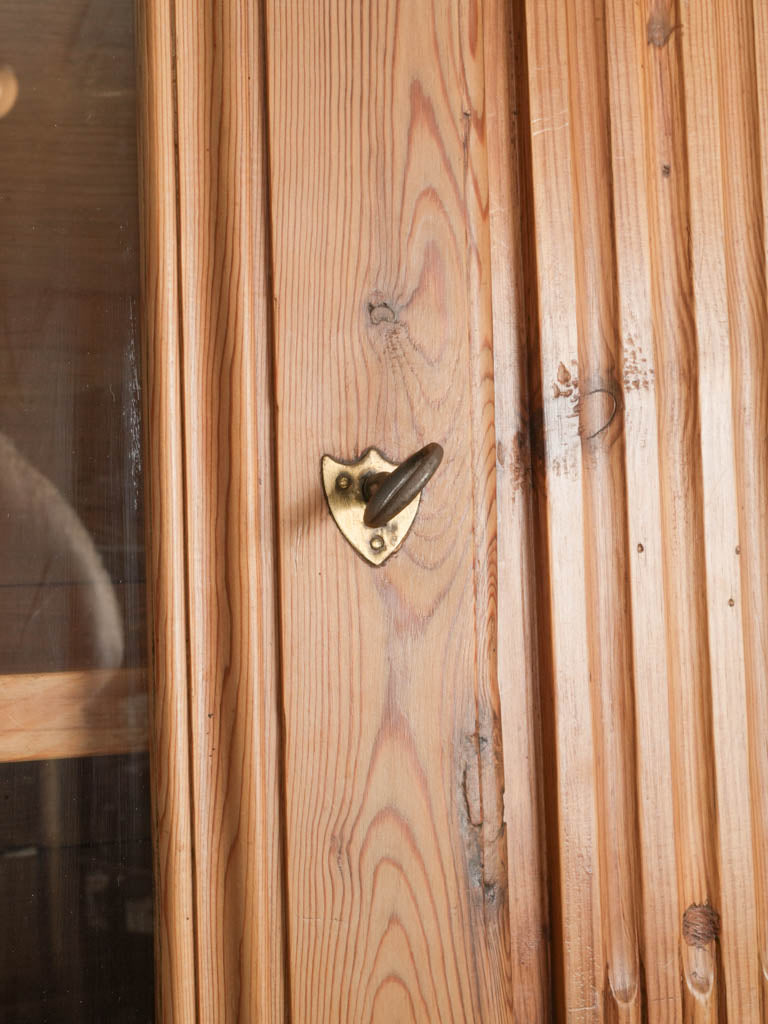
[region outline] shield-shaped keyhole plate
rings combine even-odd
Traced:
[[[382,527],[374,528],[366,526],[363,520],[366,504],[363,489],[365,479],[372,474],[396,470],[398,464],[388,461],[383,454],[374,448],[368,448],[357,461],[350,463],[339,462],[327,454],[323,456],[321,464],[323,485],[330,512],[343,535],[353,547],[366,561],[375,566],[381,565],[401,546],[413,523],[420,503],[421,492],[405,508]]]

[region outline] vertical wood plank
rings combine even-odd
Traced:
[[[542,648],[542,675],[552,689],[544,703],[544,714],[552,723],[544,726],[545,773],[557,772],[544,784],[548,802],[547,833],[553,877],[553,961],[556,1015],[569,1014],[574,1021],[603,1020],[604,963],[593,723],[590,707],[588,624],[585,570],[585,517],[582,448],[579,430],[579,340],[571,138],[567,8],[555,1],[526,4],[531,151],[538,329],[537,369],[531,398],[540,408],[540,425],[534,425],[538,530],[539,624]]]
[[[142,360],[146,463],[145,488],[150,669],[150,747],[154,841],[157,1018],[165,1023],[197,1020],[192,882],[192,839],[187,688],[183,463],[177,258],[176,179],[174,144],[173,48],[171,4],[138,2],[137,56],[138,60],[142,297]]]
[[[598,3],[530,6],[526,8],[540,377],[531,376],[532,402],[541,395],[544,427],[537,560],[543,681],[552,673],[552,704],[545,715],[544,740],[557,748],[557,781],[547,787],[550,861],[554,864],[557,1006],[587,1020],[645,1015],[649,1020],[757,1018],[763,852],[765,768],[761,743],[765,699],[752,680],[765,676],[762,639],[765,448],[765,225],[758,149],[761,113],[755,55],[762,47],[754,5],[744,2],[726,15],[711,5]],[[601,874],[597,893],[582,883],[580,904],[568,888],[584,858],[594,863],[593,846],[563,843],[576,778],[581,785],[581,821],[589,820],[590,792]],[[565,724],[564,647],[570,672],[589,672],[594,731],[576,718]],[[598,435],[591,432],[596,393],[615,397],[615,408]],[[581,448],[552,408],[566,398],[574,399]],[[566,755],[576,748],[592,769],[579,777],[566,768]],[[600,914],[602,961],[585,921]],[[746,569],[740,539],[747,535],[755,556]],[[569,599],[586,607],[577,620],[565,616]],[[630,852],[639,829],[642,857],[634,864]],[[592,963],[596,969],[588,986],[578,987]],[[565,449],[570,491],[562,482]],[[605,988],[596,970],[606,962]]]
[[[503,0],[493,0],[486,5],[485,36],[486,96],[493,323],[498,543],[498,672],[503,732],[505,787],[505,819],[509,834],[515,837],[508,850],[513,1022],[543,1021],[549,1019],[549,931],[542,779],[536,613],[536,584],[528,380],[528,318],[526,312],[527,273],[535,270],[529,249],[530,214],[529,203],[530,156],[527,150],[525,32],[523,4],[515,11]]]
[[[260,4],[180,0],[175,4],[178,111],[180,293],[182,311],[191,745],[194,809],[196,948],[200,1021],[281,1020],[284,1014],[282,904],[279,792],[278,638],[274,518],[274,481],[266,197],[266,148],[263,86],[263,29]]]
[[[498,674],[498,575],[495,417],[491,254],[490,237],[485,58],[485,3],[462,2],[457,5],[460,82],[462,101],[464,164],[462,186],[466,246],[467,346],[469,363],[470,461],[472,496],[471,530],[473,561],[472,572],[476,685],[474,707],[476,717],[478,790],[482,821],[478,835],[484,894],[483,901],[470,902],[472,912],[470,941],[475,946],[479,933],[485,953],[478,958],[478,984],[482,1006],[487,1014],[507,1019],[512,982],[507,849],[504,797],[503,739]]]
[[[768,405],[766,398],[767,378],[765,338],[750,332],[747,345],[741,347],[747,354],[749,370],[753,378],[747,385],[754,403],[754,413],[741,414],[736,423],[740,438],[738,451],[755,444],[757,450],[745,452],[751,472],[739,484],[741,490],[740,513],[749,523],[750,534],[760,536],[748,573],[741,580],[749,580],[749,591],[742,598],[747,654],[748,710],[753,840],[756,886],[759,966],[762,1018],[768,1017],[768,845],[766,799],[768,792],[768,755],[761,740],[768,729],[768,711],[764,681],[768,676],[768,642],[764,633],[768,619],[766,604],[766,587],[768,579],[768,556],[765,551],[766,527],[766,451]],[[763,278],[767,275],[768,257],[768,5],[752,2],[752,31],[745,29],[754,46],[754,80],[748,83],[752,146],[757,142],[762,187],[758,198],[750,181],[750,198],[761,205],[762,219],[750,224],[750,232],[762,231]],[[751,279],[755,272],[754,260],[761,257],[753,249],[750,255]],[[738,297],[738,279],[735,274],[731,279]],[[740,366],[734,370],[734,377],[744,364],[739,360]],[[736,230],[737,224],[732,222],[731,229]]]
[[[643,65],[648,42],[642,10],[618,0],[605,4],[612,149],[612,177],[622,360],[630,595],[631,601],[637,770],[639,847],[642,879],[642,960],[648,1022],[674,1022],[682,1016],[678,945],[679,937],[671,764],[668,693],[666,683],[666,632],[662,572],[662,551],[657,420],[650,277],[651,258],[648,221],[648,200],[645,184],[646,147],[643,126]]]
[[[735,410],[742,403],[732,385],[732,352],[749,343],[750,328],[732,307],[758,294],[754,272],[762,270],[762,253],[756,266],[750,267],[740,242],[733,248],[733,195],[739,193],[754,212],[755,188],[759,182],[744,143],[743,128],[751,122],[748,100],[750,86],[754,89],[754,65],[750,65],[751,39],[745,37],[745,10],[734,5],[725,32],[719,31],[716,5],[685,5],[683,9],[687,29],[682,38],[686,90],[687,153],[690,170],[691,256],[698,337],[698,393],[700,402],[703,500],[712,691],[714,757],[717,790],[720,898],[717,908],[726,1005],[729,1019],[759,1020],[759,990],[751,814],[746,671],[742,601],[738,601],[742,566],[737,478],[746,453],[737,449]],[[734,361],[734,369],[754,380],[749,367]],[[727,177],[738,176],[743,186],[732,190]],[[746,273],[738,285],[732,275]],[[760,224],[752,211],[750,222]]]
[[[622,372],[626,436],[625,453],[628,500],[628,529],[637,757],[638,819],[642,883],[642,959],[648,1021],[678,1021],[682,1015],[678,943],[675,825],[672,789],[666,654],[666,621],[662,566],[662,518],[660,512],[655,367],[651,325],[650,270],[651,259],[645,182],[644,87],[642,70],[648,43],[642,9],[619,0],[606,4],[606,15],[617,296],[622,342]]]
[[[582,453],[583,495],[586,537],[584,546],[590,683],[595,733],[600,873],[604,943],[606,1017],[619,1021],[641,1021],[644,1001],[641,982],[638,941],[640,883],[635,844],[626,842],[626,835],[637,833],[634,688],[628,579],[627,527],[628,523],[624,453],[623,361],[617,296],[609,95],[604,2],[568,3],[568,40],[569,112],[574,198],[574,236],[578,330],[578,418]]]
[[[129,753],[147,750],[146,673],[138,668],[76,672],[0,675],[0,763],[49,760]]]
[[[645,65],[645,119],[647,138],[646,186],[649,194],[654,348],[656,353],[661,500],[663,573],[667,629],[666,639],[675,817],[684,1017],[698,1021],[716,1021],[722,990],[721,966],[715,941],[691,943],[686,923],[698,907],[719,904],[711,696],[711,672],[707,615],[703,509],[697,335],[689,251],[689,166],[686,148],[685,96],[680,35],[674,30],[679,18],[679,6],[666,0],[648,0],[644,7],[649,43]]]
[[[732,420],[720,433],[732,445],[722,458],[732,467],[728,473],[713,465],[712,479],[727,496],[727,522],[722,544],[711,544],[712,552],[723,551],[720,580],[735,591],[740,574],[740,594],[718,586],[711,597],[722,616],[732,613],[722,632],[730,647],[715,692],[717,756],[720,824],[723,936],[729,1016],[738,1019],[758,1019],[768,1014],[768,978],[765,971],[768,930],[768,751],[764,742],[768,729],[768,480],[768,295],[766,274],[765,197],[760,184],[768,156],[760,129],[758,47],[764,52],[765,36],[756,42],[754,10],[765,5],[739,0],[726,12],[714,6],[719,109],[725,276],[730,347],[711,344],[712,353],[730,355],[730,366],[716,366],[712,376],[701,389],[714,402],[718,383],[728,380],[731,390],[711,413],[715,430],[718,416],[727,412]],[[739,539],[738,571],[730,549],[737,527]]]
[[[310,6],[268,2],[281,577],[283,584],[287,865],[292,1009],[298,1021],[506,1020],[510,1004],[507,878],[501,810],[500,724],[494,666],[494,580],[493,429],[481,9],[461,2],[403,5],[327,0]],[[322,453],[350,459],[372,443],[399,460],[430,439],[444,444],[446,459],[425,493],[413,530],[398,555],[377,570],[358,559],[328,516],[318,479]]]

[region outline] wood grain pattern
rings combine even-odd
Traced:
[[[197,1013],[199,1022],[278,1020],[284,1015],[282,896],[279,791],[278,647],[271,353],[269,319],[266,154],[261,11],[257,4],[179,0],[174,4],[178,107],[180,298],[184,400],[190,744],[193,792],[194,886],[196,934]]]
[[[750,75],[749,44],[741,56],[728,46],[749,43],[743,37],[744,11],[733,7],[734,20],[724,33],[719,33],[716,7],[691,8],[687,15],[688,29],[682,40],[687,102],[687,148],[690,172],[691,257],[698,336],[702,471],[713,721],[713,736],[718,826],[720,901],[720,944],[728,1012],[737,1020],[759,1018],[759,968],[752,846],[752,822],[761,820],[759,802],[751,819],[747,684],[741,601],[737,601],[740,575],[749,570],[736,549],[748,536],[740,527],[736,478],[748,455],[737,446],[740,376],[752,377],[750,364],[739,366],[740,349],[749,343],[750,330],[733,307],[756,296],[755,266],[744,260],[740,242],[733,247],[733,203],[725,174],[737,172],[745,188],[744,199],[754,205],[755,175],[739,123],[753,116],[749,109],[750,80],[754,90],[754,65]],[[719,344],[717,325],[724,313],[731,346]],[[752,272],[734,289],[729,275],[735,270]],[[723,183],[722,191],[707,186],[718,180]],[[721,78],[717,70],[730,66],[728,74]],[[725,245],[713,246],[712,239],[724,239]]]
[[[526,271],[536,282],[531,300],[529,402],[544,404],[540,472],[535,475],[540,525],[535,534],[544,741],[558,758],[554,780],[543,765],[551,868],[555,1015],[582,1020],[761,1020],[765,1012],[765,749],[765,680],[766,382],[765,104],[761,89],[767,27],[760,4],[739,3],[725,13],[714,4],[605,1],[587,5],[526,4],[526,53],[535,251]],[[616,399],[594,414],[587,399],[597,389]],[[556,411],[575,398],[573,424]],[[581,718],[591,693],[592,721]],[[531,431],[537,455],[536,414]]]
[[[575,1021],[590,1020],[600,1011],[604,957],[596,796],[593,785],[596,768],[590,695],[585,549],[586,509],[582,499],[582,444],[579,433],[579,343],[573,186],[572,182],[567,10],[561,3],[549,2],[528,6],[526,22],[529,78],[531,151],[538,335],[532,357],[537,364],[531,400],[540,411],[534,437],[538,529],[539,624],[546,695],[545,756],[548,835],[553,886],[553,967],[556,1005],[570,1007]]]
[[[145,478],[150,669],[150,746],[155,884],[156,1015],[162,1023],[197,1020],[193,901],[193,862],[186,613],[185,600],[186,560],[184,524],[181,364],[178,277],[177,180],[174,148],[173,37],[170,3],[138,3],[137,48],[139,91],[140,189],[142,256],[142,363],[146,464]]]
[[[426,3],[407,10],[397,3],[326,2],[309,5],[267,3],[274,254],[276,377],[285,718],[287,880],[293,1015],[303,1021],[507,1020],[510,1006],[509,934],[497,691],[494,668],[495,629],[493,476],[494,458],[482,22],[477,5]],[[355,557],[325,511],[318,473],[323,452],[347,459],[374,443],[398,460],[432,439],[444,445],[446,459],[427,489],[411,534],[399,554],[376,571]]]
[[[611,114],[611,155],[616,256],[616,281],[620,321],[626,465],[627,516],[633,656],[639,840],[642,881],[642,963],[648,1018],[675,1021],[682,1015],[677,922],[675,842],[669,730],[659,724],[669,722],[669,701],[666,686],[659,683],[666,678],[665,639],[665,609],[662,583],[660,491],[658,464],[660,439],[657,431],[656,368],[651,326],[650,271],[651,258],[648,219],[648,198],[644,183],[646,154],[643,126],[643,64],[648,41],[643,11],[623,3],[612,4],[605,10]]]
[[[682,936],[682,919],[688,908],[708,904],[719,907],[720,898],[716,843],[716,822],[712,733],[711,679],[705,562],[700,556],[705,547],[700,436],[701,425],[698,388],[698,344],[689,249],[689,159],[685,144],[686,100],[680,33],[674,31],[678,13],[675,4],[652,2],[644,7],[654,41],[648,46],[645,70],[646,186],[649,196],[649,231],[653,256],[651,270],[652,331],[655,352],[658,432],[663,441],[659,448],[660,505],[662,528],[662,567],[667,629],[666,642],[678,889],[678,911],[681,924],[680,955],[683,972],[683,1014],[688,1020],[716,1021],[723,982],[717,943],[691,944]]]
[[[511,6],[502,0],[486,4],[485,37],[486,96],[494,358],[497,513],[498,523],[498,673],[504,746],[505,819],[509,835],[515,836],[508,849],[513,1022],[543,1021],[549,1018],[550,998],[546,840],[544,832],[538,651],[537,644],[535,535],[530,438],[530,411],[527,364],[531,328],[527,310],[531,262],[527,240],[530,232],[529,157],[526,134],[527,77],[525,63],[525,28],[522,5]]]
[[[147,720],[146,675],[142,670],[129,669],[0,676],[0,762],[23,761],[94,756],[145,751],[147,747]]]
[[[638,938],[640,882],[635,845],[626,843],[626,836],[637,833],[631,631],[628,585],[627,504],[624,474],[624,416],[621,381],[622,357],[615,278],[614,202],[609,185],[612,176],[607,42],[602,2],[568,4],[569,129],[572,140],[572,167],[578,344],[578,420],[582,457],[589,674],[595,735],[601,897],[604,940],[606,1015],[620,1021],[640,1021],[643,1015]]]
[[[156,737],[170,736],[178,765],[189,716],[199,1020],[391,1021],[395,1020],[760,1021],[768,1011],[768,756],[763,738],[768,727],[768,401],[766,267],[767,20],[762,4],[739,0],[727,9],[679,0],[552,0],[357,4],[353,0],[227,5],[178,0],[175,7],[178,101],[170,93],[168,7],[143,7],[147,65],[164,73],[145,92],[147,280],[151,336],[169,341],[148,351],[153,429],[166,429],[171,446],[153,448],[154,521],[168,529],[152,572],[155,611]],[[350,459],[373,443],[398,460],[432,439],[447,450],[402,551],[379,570],[356,558],[326,513],[318,474],[323,453]],[[179,119],[179,229],[168,201],[176,186],[168,129]],[[190,799],[181,779],[168,807]]]
[[[730,382],[730,395],[724,393],[720,407],[730,415],[730,428],[721,432],[731,446],[718,461],[716,442],[709,446],[714,455],[711,476],[713,489],[725,485],[727,507],[721,545],[707,544],[714,551],[723,550],[725,565],[719,579],[730,586],[716,586],[711,604],[723,615],[740,608],[720,634],[730,640],[715,692],[716,751],[723,901],[723,935],[729,1013],[744,1020],[768,1015],[768,752],[764,741],[768,727],[768,395],[768,291],[766,285],[766,195],[761,186],[768,163],[767,138],[760,123],[758,64],[754,16],[765,5],[739,2],[728,13],[716,10],[717,64],[723,216],[723,249],[730,345],[728,353],[715,344],[711,349],[730,357],[730,365],[715,366],[701,393],[711,398],[719,381]],[[737,529],[740,549],[736,568],[729,548]],[[764,21],[758,43],[764,56],[768,25]]]

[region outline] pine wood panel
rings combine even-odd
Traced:
[[[610,98],[613,204],[615,223],[616,277],[623,355],[622,373],[625,434],[626,485],[628,496],[627,541],[631,560],[629,582],[631,595],[639,838],[643,886],[642,917],[642,965],[651,1016],[661,1013],[676,1021],[682,1012],[676,924],[675,860],[669,731],[658,724],[669,720],[668,689],[656,682],[665,678],[665,611],[661,570],[661,528],[656,393],[653,387],[656,369],[651,330],[648,201],[644,185],[645,167],[642,72],[647,44],[644,12],[625,4],[614,4],[607,13],[606,28]]]
[[[724,639],[720,671],[714,681],[718,807],[722,808],[719,833],[723,902],[722,942],[726,951],[726,984],[736,990],[727,1003],[733,1017],[768,1015],[768,753],[764,744],[768,726],[768,383],[768,291],[766,285],[765,193],[760,186],[768,163],[766,125],[761,125],[759,64],[768,41],[768,23],[756,21],[764,4],[735,3],[731,18],[717,8],[715,19],[719,118],[721,126],[720,166],[716,177],[722,188],[723,234],[703,228],[698,246],[698,265],[711,263],[708,241],[712,235],[723,242],[730,349],[712,342],[713,366],[700,386],[703,401],[715,399],[718,382],[724,391],[718,412],[730,414],[730,422],[716,438],[729,446],[721,455],[713,437],[709,484],[724,507],[715,526],[720,543],[707,546],[723,555],[710,606],[710,617],[730,618],[710,628]],[[710,25],[691,11],[691,22],[701,37]],[[737,531],[739,552],[735,563],[730,548]],[[711,411],[713,434],[718,428],[717,412]],[[697,128],[689,121],[689,139]]]
[[[279,791],[278,647],[271,366],[269,315],[265,137],[261,8],[257,4],[179,0],[174,4],[178,134],[179,300],[181,315],[188,629],[190,762],[192,776],[197,1013],[199,1022],[280,1020],[284,1015],[282,898]]]
[[[505,820],[512,841],[508,844],[513,1022],[546,1021],[550,1014],[550,985],[549,912],[542,782],[540,695],[540,663],[537,647],[536,583],[534,501],[530,451],[531,407],[529,399],[528,362],[532,334],[528,317],[531,216],[527,107],[523,6],[500,1],[486,4],[485,42],[487,137],[489,175],[495,406],[496,472],[498,518],[498,671],[504,744]]]
[[[146,675],[142,670],[129,669],[0,676],[0,762],[23,761],[93,756],[145,751],[147,747]]]
[[[766,368],[766,22],[761,5],[739,0],[727,14],[708,3],[610,0],[417,4],[280,3],[206,6],[187,0],[175,5],[178,109],[170,92],[170,21],[154,7],[145,60],[166,72],[146,93],[145,182],[166,197],[154,211],[146,199],[151,336],[163,326],[168,346],[149,350],[149,379],[161,382],[152,419],[168,427],[171,454],[152,448],[157,524],[175,523],[170,556],[155,542],[156,641],[180,645],[155,651],[156,699],[176,700],[173,727],[156,717],[154,747],[169,734],[178,771],[189,713],[199,1019],[391,1020],[758,1021],[766,1014],[768,638],[768,372]],[[320,456],[351,458],[373,443],[398,459],[432,439],[447,449],[402,552],[379,570],[358,560],[327,514],[320,486]],[[175,187],[167,127],[176,113],[179,139],[179,238],[169,200]],[[189,994],[191,973],[163,978]],[[183,776],[168,806],[185,799]],[[188,623],[178,593],[185,580]]]
[[[550,871],[552,875],[553,968],[556,1004],[569,1006],[575,1021],[590,1020],[599,1009],[600,994],[604,989],[603,923],[601,918],[595,752],[590,704],[587,599],[585,575],[585,504],[582,500],[583,474],[579,416],[579,346],[574,209],[569,125],[568,16],[567,6],[553,1],[528,10],[526,47],[529,78],[529,122],[533,200],[537,337],[533,338],[535,366],[531,400],[534,407],[534,466],[537,500],[538,608],[545,710],[544,744],[549,753],[544,762]]]
[[[522,197],[530,187],[534,249],[521,245],[529,330],[528,386],[538,527],[534,532],[543,742],[557,768],[543,761],[548,860],[551,870],[553,987],[556,1019],[677,1021],[762,1020],[766,1011],[765,978],[766,748],[765,571],[768,390],[766,380],[765,103],[761,88],[767,29],[761,6],[745,2],[721,12],[715,4],[592,2],[526,4],[524,54],[517,56],[517,111],[525,117],[528,139],[519,146]],[[497,407],[501,405],[499,375],[513,341],[496,332]],[[500,519],[500,551],[516,526]]]
[[[373,4],[328,1],[315,4],[268,3],[268,32],[282,630],[284,662],[287,894],[290,975],[293,1019],[305,1021],[508,1020],[511,978],[498,696],[495,674],[495,532],[493,404],[481,9],[459,3]],[[318,469],[323,452],[349,459],[373,443],[398,460],[432,439],[444,445],[445,461],[425,492],[417,520],[401,552],[377,570],[356,557],[326,512]]]
[[[759,206],[759,169],[746,136],[755,124],[755,74],[751,30],[747,36],[744,5],[734,5],[729,25],[720,27],[715,5],[687,9],[688,30],[682,38],[682,56],[686,77],[686,142],[690,175],[691,256],[698,339],[698,391],[701,421],[701,447],[716,795],[722,968],[730,1016],[739,1020],[758,1019],[760,977],[757,939],[755,878],[752,851],[752,823],[765,835],[764,814],[766,795],[750,789],[747,674],[750,666],[748,634],[751,616],[764,614],[765,608],[749,609],[749,564],[735,551],[741,544],[758,552],[765,539],[754,533],[761,527],[752,496],[742,491],[750,507],[740,525],[737,478],[744,475],[759,487],[760,463],[750,465],[752,452],[745,448],[739,407],[760,409],[751,391],[761,372],[747,353],[755,334],[766,344],[765,296],[759,297],[762,259],[756,265],[745,251],[757,240],[753,231],[738,229],[739,241],[734,238],[735,203],[727,178],[738,176],[742,197],[739,217]],[[744,604],[738,598],[740,574],[745,581]],[[753,306],[753,315],[741,313],[742,303]],[[734,288],[731,274],[745,275]],[[722,344],[724,323],[731,344]],[[751,822],[750,797],[757,800]]]
[[[173,29],[170,4],[140,2],[137,6],[137,51],[139,91],[139,141],[141,232],[142,366],[146,464],[147,584],[150,667],[150,748],[155,886],[156,1007],[158,1020],[166,1024],[177,1020],[196,1022],[192,820],[188,699],[187,632],[185,600],[186,560],[184,524],[181,363],[178,276],[178,232],[176,212],[175,114],[173,84]]]

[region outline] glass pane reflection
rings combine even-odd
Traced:
[[[134,0],[5,0],[0,6],[0,523],[0,676],[144,667],[145,618],[137,320],[138,252]],[[0,943],[0,1019],[17,1022],[106,1020],[146,1022],[152,1019],[151,855],[146,754],[0,765],[0,907],[5,925]]]

